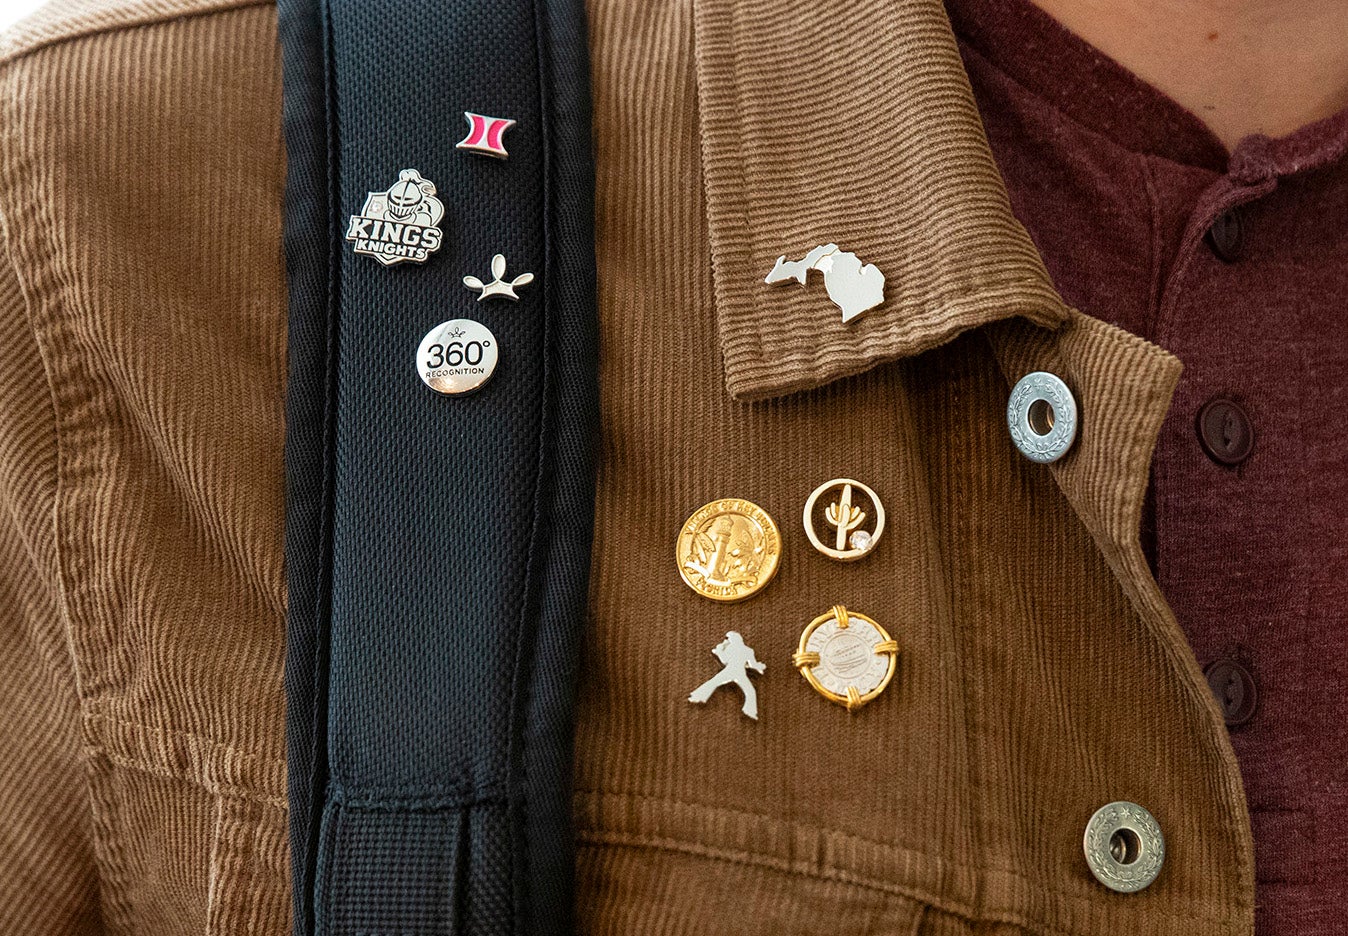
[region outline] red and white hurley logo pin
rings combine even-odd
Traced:
[[[505,131],[515,125],[516,120],[492,117],[469,112],[463,112],[470,128],[466,137],[456,144],[456,148],[502,159],[507,159],[508,155],[502,140]]]

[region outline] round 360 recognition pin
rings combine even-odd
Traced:
[[[427,386],[439,393],[449,395],[460,395],[470,393],[482,387],[492,377],[498,362],[498,345],[492,332],[479,322],[467,319],[456,319],[442,323],[427,333],[418,347],[416,364],[418,375]]]

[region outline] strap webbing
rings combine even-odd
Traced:
[[[296,936],[561,933],[570,929],[572,848],[569,830],[573,689],[588,577],[597,404],[590,128],[584,9],[580,0],[280,0],[288,171],[284,231],[290,283],[286,559],[289,590],[287,688]],[[444,207],[444,246],[425,263],[387,266],[353,252],[343,238],[347,218],[410,167],[435,184]],[[434,325],[453,318],[475,318],[495,333],[502,356],[494,379],[471,397],[443,397],[424,386],[416,371],[417,343]],[[515,119],[505,162],[455,150],[466,130],[463,111]],[[461,283],[465,273],[487,280],[493,254],[506,254],[510,275],[536,274],[517,302],[481,301]]]

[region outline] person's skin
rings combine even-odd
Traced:
[[[1199,116],[1230,150],[1246,135],[1258,133],[1277,138],[1348,107],[1348,0],[1034,0],[1039,6],[1078,35]]]

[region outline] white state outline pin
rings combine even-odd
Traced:
[[[837,244],[829,243],[812,248],[800,261],[788,261],[785,255],[780,256],[763,282],[770,284],[782,284],[793,280],[804,286],[810,269],[823,272],[826,290],[829,297],[842,311],[842,321],[846,323],[884,302],[885,275],[873,264],[863,264],[855,253],[841,251]]]

